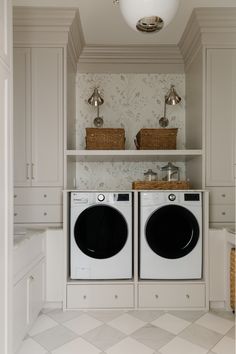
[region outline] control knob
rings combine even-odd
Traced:
[[[175,201],[176,197],[174,194],[170,194],[168,197],[169,200],[171,201]]]
[[[105,196],[103,194],[99,194],[97,197],[98,201],[102,202],[103,201],[105,200]]]

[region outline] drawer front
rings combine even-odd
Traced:
[[[39,206],[35,205],[29,206],[22,205],[20,206],[15,206],[14,211],[14,222],[17,223],[58,223],[62,222],[62,205],[47,205],[43,206],[39,205]]]
[[[182,308],[201,307],[205,307],[205,284],[179,284],[175,285],[171,284],[155,285],[144,284],[146,285],[139,285],[139,307],[144,308]]]
[[[67,309],[88,308],[132,308],[134,305],[134,290],[133,285],[87,285],[67,285]]]
[[[232,222],[232,224],[235,220],[235,205],[233,204],[227,204],[223,205],[210,205],[210,222]]]
[[[216,187],[212,188],[208,188],[210,193],[210,204],[234,204],[235,200],[235,192],[233,187]]]
[[[26,239],[21,243],[13,249],[13,272],[15,276],[21,272],[33,262],[38,258],[43,257],[45,253],[45,237],[43,233],[41,234],[35,232],[35,235],[30,237],[29,239]]]
[[[53,205],[53,204],[57,205],[62,204],[62,190],[59,188],[15,188],[14,191],[14,204],[17,205],[41,205],[39,204],[46,205]]]

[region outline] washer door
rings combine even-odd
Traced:
[[[97,206],[92,206],[83,211],[79,216],[75,224],[74,231],[74,235],[76,243],[81,251],[88,256],[97,259],[104,259],[112,257],[121,251],[126,243],[128,236],[128,227],[125,219],[119,211],[112,207],[104,205],[95,205]]]
[[[145,234],[148,245],[155,253],[164,258],[171,259],[175,259],[183,257],[190,253],[193,250],[197,243],[199,238],[199,226],[196,218],[189,210],[183,207],[175,205],[169,205],[160,208],[155,211],[146,222],[145,230]]]

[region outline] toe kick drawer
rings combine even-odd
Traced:
[[[193,307],[200,308],[205,307],[205,284],[166,284],[156,285],[144,284],[139,286],[139,307],[144,308],[149,308],[147,307],[156,308],[189,308]]]
[[[67,285],[67,309],[88,308],[132,308],[134,304],[134,290],[133,285],[87,285]]]

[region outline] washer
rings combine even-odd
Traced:
[[[202,192],[164,191],[157,192],[140,192],[140,279],[201,279],[202,275]]]
[[[70,227],[70,273],[71,279],[128,279],[132,278],[132,193],[118,192],[71,192]]]

